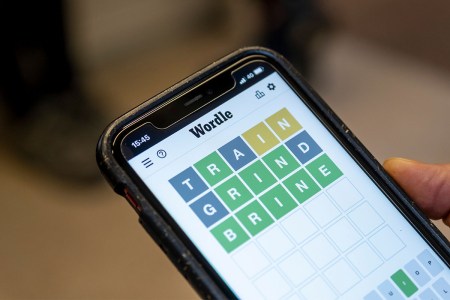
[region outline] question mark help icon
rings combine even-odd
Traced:
[[[156,153],[159,158],[165,158],[167,156],[167,152],[165,150],[161,149],[162,150],[158,150],[157,153]]]

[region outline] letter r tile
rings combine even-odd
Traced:
[[[272,218],[266,211],[261,204],[260,204],[255,200],[238,212],[237,211],[236,216],[250,233],[254,236],[266,228],[275,221]]]
[[[219,185],[215,190],[215,191],[229,209],[233,211],[248,201],[252,198],[252,194],[250,192],[247,188],[237,176],[234,176]]]
[[[205,183],[195,171],[192,167],[190,167],[180,173],[169,180],[171,184],[184,200],[187,202],[191,200],[203,192],[207,190],[207,187]]]
[[[212,186],[224,179],[232,173],[231,169],[219,155],[217,152],[214,152],[194,164],[195,169],[199,172],[209,185]]]

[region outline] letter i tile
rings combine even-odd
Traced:
[[[260,123],[255,126],[242,134],[242,135],[245,140],[253,149],[259,156],[263,154],[279,143],[278,139],[276,137],[264,123]]]
[[[272,214],[275,218],[279,219],[297,207],[296,203],[283,187],[281,185],[277,185],[266,193],[259,197],[261,201],[265,206]]]
[[[240,172],[239,175],[255,194],[259,194],[272,185],[276,183],[276,179],[264,165],[261,161],[257,161],[252,164]]]

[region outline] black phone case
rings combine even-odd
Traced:
[[[389,176],[382,167],[330,108],[306,82],[290,63],[279,54],[269,49],[258,47],[250,47],[238,50],[206,67],[152,98],[120,117],[107,127],[99,141],[97,149],[97,162],[103,174],[115,191],[133,203],[139,215],[139,221],[202,298],[209,299],[227,299],[235,297],[232,293],[217,277],[212,275],[210,269],[190,250],[188,246],[143,194],[137,185],[113,155],[113,142],[118,133],[126,126],[138,119],[153,108],[163,102],[189,87],[201,81],[217,71],[238,61],[249,55],[262,55],[268,57],[287,72],[310,100],[315,109],[335,132],[342,137],[341,141],[350,149],[359,162],[377,182],[381,186],[395,199],[394,203],[411,220],[415,220],[414,224],[429,241],[432,247],[436,249],[444,261],[449,265],[450,259],[450,246],[448,241],[423,214]]]

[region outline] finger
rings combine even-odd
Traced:
[[[450,214],[448,215],[447,216],[443,218],[443,223],[448,226],[450,227]]]
[[[436,165],[438,164],[427,164],[410,160],[398,158],[393,158],[385,161],[384,166],[387,171],[417,204],[430,218],[437,219],[445,218],[443,219],[450,224],[450,164]]]

